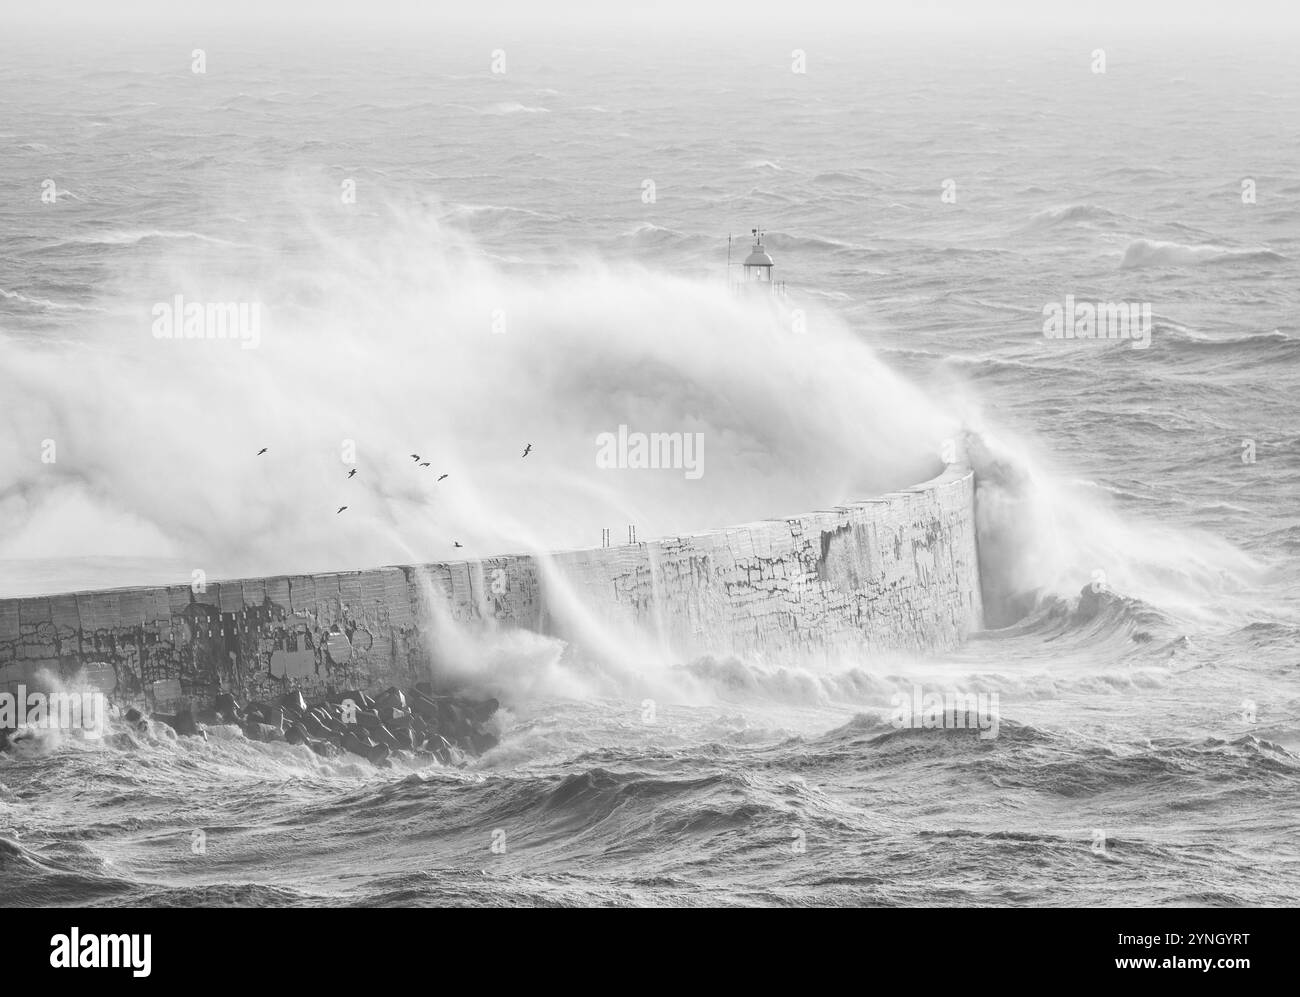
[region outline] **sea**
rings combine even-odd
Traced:
[[[987,628],[947,652],[845,660],[684,655],[522,634],[454,669],[474,691],[499,697],[498,747],[457,764],[329,758],[215,727],[206,740],[115,722],[100,740],[44,733],[0,756],[0,903],[9,906],[1293,906],[1300,902],[1300,161],[1300,70],[1290,37],[1239,23],[1232,32],[767,30],[759,23],[696,33],[637,19],[607,30],[570,24],[274,29],[15,31],[0,50],[0,597],[424,562],[625,542],[828,508],[932,477],[945,441],[965,440],[975,467]],[[599,466],[595,439],[623,428],[700,438],[702,471]],[[998,733],[898,724],[897,703],[948,691],[996,703]],[[228,302],[245,309],[223,334],[185,334],[185,302]],[[759,237],[785,296],[731,290]],[[1127,336],[1089,319],[1117,302],[1133,317]]]

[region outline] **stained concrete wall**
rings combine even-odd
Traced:
[[[97,686],[118,702],[166,713],[186,705],[203,706],[223,690],[247,699],[266,699],[300,687],[308,699],[351,688],[380,689],[436,676],[447,644],[437,638],[447,625],[475,630],[516,627],[581,640],[582,628],[571,608],[580,604],[592,620],[633,629],[678,656],[735,653],[771,661],[820,659],[948,648],[983,624],[974,521],[974,480],[969,468],[956,463],[930,482],[868,501],[695,535],[614,547],[341,573],[209,583],[203,593],[182,586],[115,590],[0,601],[0,690],[46,685],[42,675]]]

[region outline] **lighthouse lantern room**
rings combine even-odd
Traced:
[[[784,281],[773,281],[774,262],[763,244],[763,231],[757,228],[751,230],[754,241],[749,254],[742,262],[742,279],[733,285],[737,291],[751,292],[749,291],[765,292],[781,296],[785,293]]]

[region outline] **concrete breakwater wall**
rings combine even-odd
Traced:
[[[348,689],[376,690],[439,678],[447,628],[471,633],[516,628],[580,640],[583,617],[635,631],[678,656],[734,653],[776,662],[946,648],[983,625],[975,530],[973,473],[964,464],[952,464],[938,478],[909,489],[833,509],[702,533],[620,546],[338,573],[213,582],[197,593],[189,585],[111,590],[0,601],[0,691],[48,687],[51,683],[98,688],[119,704],[164,713],[209,706],[220,692],[266,702],[295,689],[310,700]]]

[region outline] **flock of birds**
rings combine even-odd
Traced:
[[[409,455],[418,467],[427,468],[431,466],[431,461],[422,461],[420,455],[414,453]],[[533,444],[527,443],[523,451],[522,458],[528,457],[533,450]],[[357,474],[357,468],[351,468],[346,475],[349,480]],[[436,482],[440,482],[449,477],[449,473],[444,473],[437,477]],[[349,505],[342,505],[337,509],[336,514],[340,514],[348,509]],[[270,448],[264,447],[257,452],[257,457],[266,454]],[[458,541],[454,541],[453,545],[456,549],[464,546]]]

